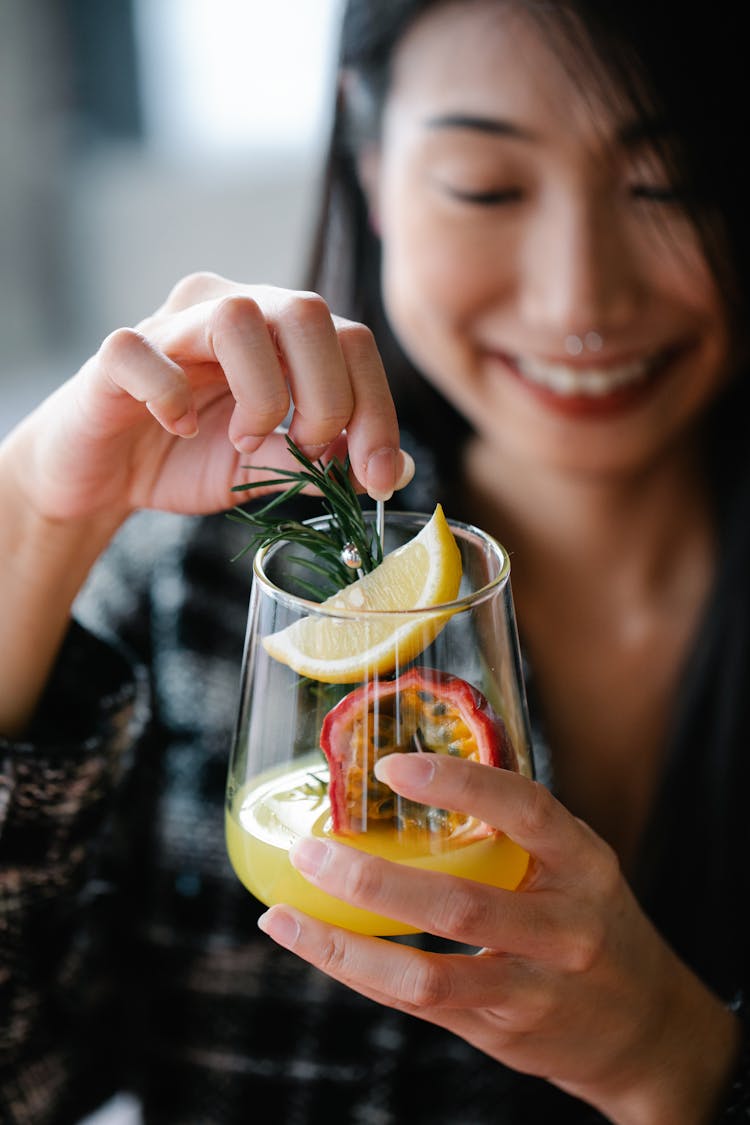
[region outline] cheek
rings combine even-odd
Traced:
[[[661,225],[655,222],[637,224],[630,235],[634,256],[640,267],[642,276],[649,279],[650,288],[676,307],[692,311],[699,322],[722,321],[723,317],[723,303],[715,281],[695,233],[685,220],[676,218]]]
[[[411,253],[408,243],[384,247],[382,286],[384,307],[392,328],[403,349],[418,369],[438,384],[443,383],[443,373],[466,368],[470,346],[469,322],[470,306],[455,263],[445,253],[423,252],[416,246]]]
[[[667,295],[664,301],[670,300],[679,310],[683,321],[691,326],[695,339],[699,342],[698,357],[699,379],[697,371],[695,381],[717,386],[724,382],[731,363],[732,348],[728,320],[720,292],[704,261],[696,255],[694,261],[689,265],[673,271],[671,277],[662,278],[662,291]]]
[[[444,346],[450,338],[458,347],[462,333],[469,331],[472,319],[483,313],[487,306],[496,300],[502,285],[497,263],[503,259],[495,254],[486,239],[474,239],[416,192],[405,191],[399,194],[399,205],[386,206],[382,214],[383,292],[386,308],[397,332],[427,339],[440,339]]]

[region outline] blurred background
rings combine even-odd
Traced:
[[[315,214],[330,116],[340,0],[0,0],[0,437],[54,387],[75,371],[114,327],[135,323],[158,306],[182,274],[206,268],[235,279],[293,286],[301,283]],[[124,1093],[84,1125],[139,1125],[139,1106]]]
[[[296,286],[301,283],[318,196],[333,91],[333,68],[341,0],[0,0],[0,340],[2,344],[0,434],[84,361],[111,329],[136,322],[160,304],[180,275],[205,268],[239,280]]]

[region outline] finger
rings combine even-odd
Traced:
[[[561,956],[568,911],[557,905],[548,893],[527,894],[504,890],[468,879],[388,861],[337,842],[310,837],[298,840],[289,853],[292,864],[310,882],[332,896],[382,916],[397,919],[419,930],[479,948],[486,947],[510,954],[545,960]]]
[[[242,453],[253,453],[284,420],[290,408],[289,385],[272,338],[271,329],[257,300],[248,294],[233,294],[192,304],[166,317],[155,316],[144,324],[154,345],[184,368],[192,371],[210,365],[215,365],[215,376],[226,380],[235,402],[228,429],[229,440]]]
[[[236,403],[229,427],[229,439],[239,452],[253,453],[269,434],[273,432],[286,418],[291,402],[288,383],[264,314],[257,302],[252,297],[232,296],[219,300],[210,314],[206,332],[207,343],[210,353],[221,366]]]
[[[184,276],[174,285],[163,304],[155,313],[156,317],[181,311],[193,305],[227,295],[241,293],[249,293],[252,288],[248,285],[243,285],[210,271],[195,271]],[[138,328],[146,334],[146,326],[152,321],[148,317]]]
[[[322,299],[310,294],[287,294],[259,286],[254,295],[236,293],[188,306],[168,318],[152,321],[148,328],[159,347],[185,364],[213,362],[220,367],[237,403],[229,425],[229,438],[240,452],[251,454],[285,420],[295,399],[290,435],[308,454],[317,457],[342,433],[351,417],[354,402],[351,386],[330,313]]]
[[[347,433],[350,458],[355,477],[374,500],[389,500],[396,489],[404,487],[413,476],[414,466],[410,458],[400,450],[400,438],[396,412],[384,368],[372,334],[364,325],[338,320],[338,338],[351,381],[354,402]]]
[[[437,954],[377,938],[355,933],[323,923],[288,906],[274,906],[259,918],[258,927],[279,944],[338,981],[368,997],[406,1011],[424,1013],[432,1009],[450,1009],[490,1005],[496,1001],[501,1003],[505,988],[505,977],[514,971],[510,962],[507,969],[498,958],[492,969],[493,981],[488,983],[487,963],[480,957],[464,954]]]
[[[376,776],[400,794],[435,807],[447,808],[473,816],[504,832],[552,871],[570,872],[591,848],[593,835],[541,784],[511,771],[442,755],[406,754],[395,753],[381,758],[375,766]]]
[[[191,384],[180,366],[157,349],[137,331],[123,328],[112,333],[105,339],[96,355],[82,368],[80,384],[87,399],[88,409],[96,409],[97,417],[113,434],[131,425],[141,412],[140,408],[127,410],[126,398],[145,406],[166,430],[179,436],[193,437],[199,428]]]
[[[395,488],[405,487],[415,471],[412,460],[400,450],[398,427],[385,373],[371,332],[365,326],[333,317],[325,303],[316,294],[294,293],[261,286],[192,305],[168,317],[154,318],[148,324],[149,334],[160,349],[183,364],[213,360],[221,365],[238,404],[229,437],[242,452],[253,452],[270,431],[284,419],[292,397],[294,404],[290,435],[313,456],[317,456],[345,431],[352,457],[356,460],[355,478],[375,499],[390,496]]]
[[[276,299],[270,312],[274,338],[289,380],[294,407],[289,427],[290,438],[309,456],[317,458],[341,435],[351,420],[354,402],[351,380],[329,308],[322,298],[312,293],[293,293]]]
[[[285,905],[274,906],[258,919],[259,928],[277,943],[362,996],[453,1032],[492,1056],[513,1065],[513,1059],[528,1060],[528,1040],[538,1043],[566,1025],[570,1007],[548,974],[520,960],[481,951],[477,954],[436,954],[331,927]]]
[[[413,461],[401,452],[397,419],[384,368],[372,333],[363,325],[332,316],[326,302],[314,292],[271,296],[267,313],[291,388],[294,410],[289,429],[290,436],[309,456],[320,457],[345,430],[355,480],[375,499],[389,499],[396,487],[403,487],[413,475]]]

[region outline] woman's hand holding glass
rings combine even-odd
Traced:
[[[292,851],[291,861],[313,885],[366,909],[401,919],[415,928],[478,948],[477,955],[437,954],[331,927],[285,906],[272,907],[260,920],[261,928],[282,945],[363,995],[448,1029],[499,1061],[522,1071],[546,1077],[565,1090],[593,1103],[617,1123],[675,1125],[712,1120],[705,1098],[722,1085],[722,1073],[736,1030],[728,1013],[670,950],[640,909],[609,846],[538,783],[518,774],[444,756],[390,755],[378,764],[377,775],[402,796],[476,816],[503,829],[533,856],[521,889],[508,891],[435,872],[415,871],[331,841],[301,840]],[[716,1056],[705,1049],[709,1029],[717,1048]]]
[[[327,921],[367,934],[395,935],[413,928],[387,914],[358,910],[313,888],[288,862],[294,841],[307,836],[346,840],[351,846],[427,871],[439,869],[505,887],[517,887],[527,868],[529,855],[504,834],[476,818],[450,814],[442,807],[401,800],[375,777],[374,768],[380,759],[401,749],[420,756],[455,755],[532,775],[533,769],[507,554],[499,543],[476,527],[447,520],[439,504],[432,514],[385,512],[381,535],[374,532],[373,513],[352,512],[336,488],[326,494],[331,513],[308,522],[302,539],[295,533],[303,525],[281,525],[273,541],[255,553],[238,713],[227,780],[226,834],[230,859],[241,882],[265,904],[290,903]],[[358,538],[360,562],[369,557],[368,572],[347,583],[339,556],[348,533]],[[334,588],[322,603],[316,596],[328,580]]]

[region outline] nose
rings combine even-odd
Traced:
[[[579,193],[550,202],[529,221],[521,247],[519,303],[526,323],[549,340],[562,340],[571,335],[583,336],[590,331],[608,335],[629,325],[641,306],[644,290],[638,267],[637,253],[625,217],[616,213],[616,209]]]

